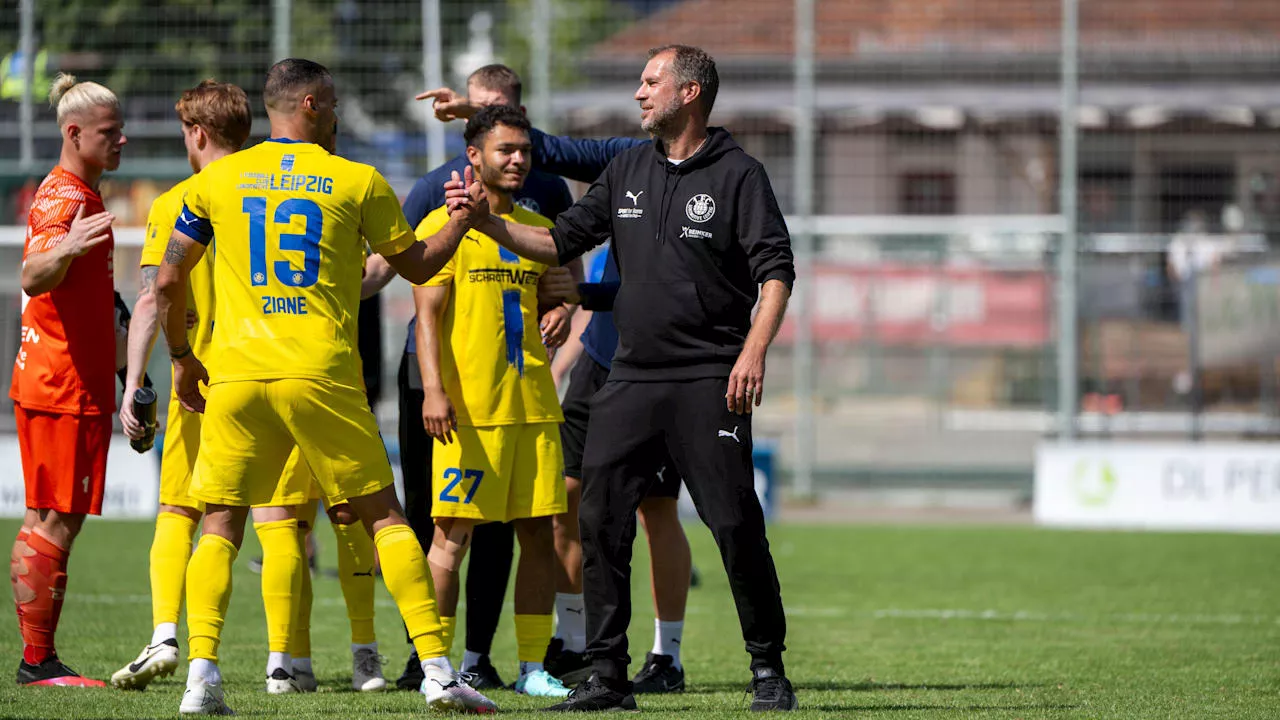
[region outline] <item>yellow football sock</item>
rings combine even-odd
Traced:
[[[293,659],[311,658],[310,618],[313,602],[313,590],[311,574],[309,568],[303,567],[301,574],[301,585],[295,609],[294,621],[292,626],[288,651]],[[300,527],[298,531],[298,544],[300,551],[305,555],[305,546],[308,529]]]
[[[227,539],[217,535],[203,534],[199,541],[188,565],[186,594],[188,607],[189,659],[204,659],[217,662],[221,629],[224,623],[232,589],[232,569],[237,553],[235,546]]]
[[[425,556],[414,533],[407,525],[397,524],[383,528],[373,538],[380,558],[384,581],[398,608],[420,660],[447,656],[448,650],[442,639],[442,625],[436,606],[433,587]]]
[[[268,647],[270,652],[288,653],[295,614],[294,599],[300,596],[304,553],[300,549],[297,537],[297,519],[290,519],[254,524],[263,552],[261,579],[262,594],[267,627]]]
[[[541,663],[545,656],[553,631],[553,614],[518,614],[514,615],[514,622],[517,642],[518,662],[534,662]]]
[[[358,522],[348,525],[332,524],[337,541],[339,581],[345,602],[351,629],[351,643],[356,644],[370,644],[376,642],[374,624],[374,543],[364,525]]]
[[[150,582],[153,610],[153,627],[166,623],[178,623],[184,594],[187,567],[192,553],[193,537],[196,525],[195,521],[181,514],[163,512],[158,514],[153,541],[150,551]]]
[[[301,583],[295,609],[295,613],[289,645],[289,653],[294,660],[311,658],[310,618],[313,602],[313,591],[310,567],[304,566],[301,572]],[[297,543],[305,563],[306,553],[306,540],[308,533],[314,530],[318,504],[313,499],[297,509]]]
[[[451,653],[452,649],[457,622],[456,616],[440,616],[441,627],[441,639],[445,647],[446,655]]]

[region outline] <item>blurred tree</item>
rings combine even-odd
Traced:
[[[170,108],[177,93],[208,76],[242,85],[253,94],[272,61],[273,3],[260,0],[65,0],[58,3],[38,3],[37,28],[41,44],[56,56],[55,66],[107,84],[134,110],[150,114]],[[422,89],[422,3],[417,0],[291,0],[291,54],[324,63],[335,73],[344,97],[359,98],[367,111],[382,116],[405,105],[405,91]],[[503,0],[441,1],[442,35],[446,60],[467,42],[466,23],[473,11],[501,8]],[[17,38],[17,19],[0,23],[0,39]]]
[[[206,77],[214,77],[250,88],[260,84],[263,72],[271,57],[271,4],[252,0],[220,0],[217,4],[201,0],[170,0],[160,3],[137,0],[68,0],[58,3],[39,3],[37,23],[43,46],[60,56],[59,67],[102,81],[127,100],[134,95],[162,98],[170,105],[179,91]],[[307,18],[311,14],[305,6],[295,8],[295,18]],[[295,5],[314,6],[321,4],[310,0],[296,0]],[[327,25],[316,24],[312,31],[331,32]]]
[[[551,58],[550,63],[552,88],[570,87],[580,81],[579,65],[582,53],[590,46],[599,42],[633,21],[636,16],[631,5],[613,0],[550,0],[552,15]],[[529,33],[534,0],[507,0],[505,13],[499,17],[502,39],[498,53],[501,60],[521,73],[527,84],[530,65],[530,42]]]

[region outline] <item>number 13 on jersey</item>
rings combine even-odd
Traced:
[[[301,288],[310,287],[318,281],[320,265],[320,244],[323,233],[324,218],[321,209],[314,201],[304,198],[292,198],[284,200],[276,206],[273,213],[269,213],[267,198],[262,196],[243,197],[242,210],[249,218],[250,282],[252,286],[269,286],[271,274],[283,286]],[[267,215],[271,215],[274,227],[272,234],[277,236],[277,247],[282,252],[302,252],[302,266],[299,270],[291,260],[279,260],[274,263],[269,276],[267,264]],[[297,216],[303,217],[303,233],[280,232],[282,226],[289,227]]]

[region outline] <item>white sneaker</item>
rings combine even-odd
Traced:
[[[159,644],[146,646],[134,662],[115,672],[111,678],[111,685],[121,689],[144,689],[153,680],[158,677],[173,675],[178,665],[178,649],[176,640],[167,640]]]
[[[189,680],[178,711],[182,714],[207,715],[232,715],[236,714],[225,704],[222,684],[212,684],[198,678],[193,680]],[[196,683],[193,688],[192,682]]]
[[[296,693],[301,693],[302,690],[294,676],[282,668],[277,667],[266,679],[266,690],[268,694],[276,695]]]
[[[295,667],[293,673],[296,684],[300,692],[307,693],[315,693],[319,686],[313,671],[299,669]]]
[[[459,674],[450,672],[438,666],[427,663],[422,663],[424,678],[419,691],[425,696],[428,707],[434,710],[449,710],[466,713],[489,714],[498,712],[497,705],[464,682]]]
[[[383,659],[373,648],[361,648],[353,652],[353,667],[352,686],[354,690],[362,692],[380,691],[386,688],[387,684],[382,671]]]

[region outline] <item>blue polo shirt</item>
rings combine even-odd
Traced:
[[[561,177],[534,169],[527,178],[522,189],[512,195],[515,203],[554,221],[558,215],[574,203],[566,183]],[[461,175],[470,162],[464,154],[426,174],[416,182],[403,206],[403,211],[411,227],[416,229],[426,215],[445,203],[443,186],[455,171]],[[405,353],[416,353],[415,318],[409,322]]]

